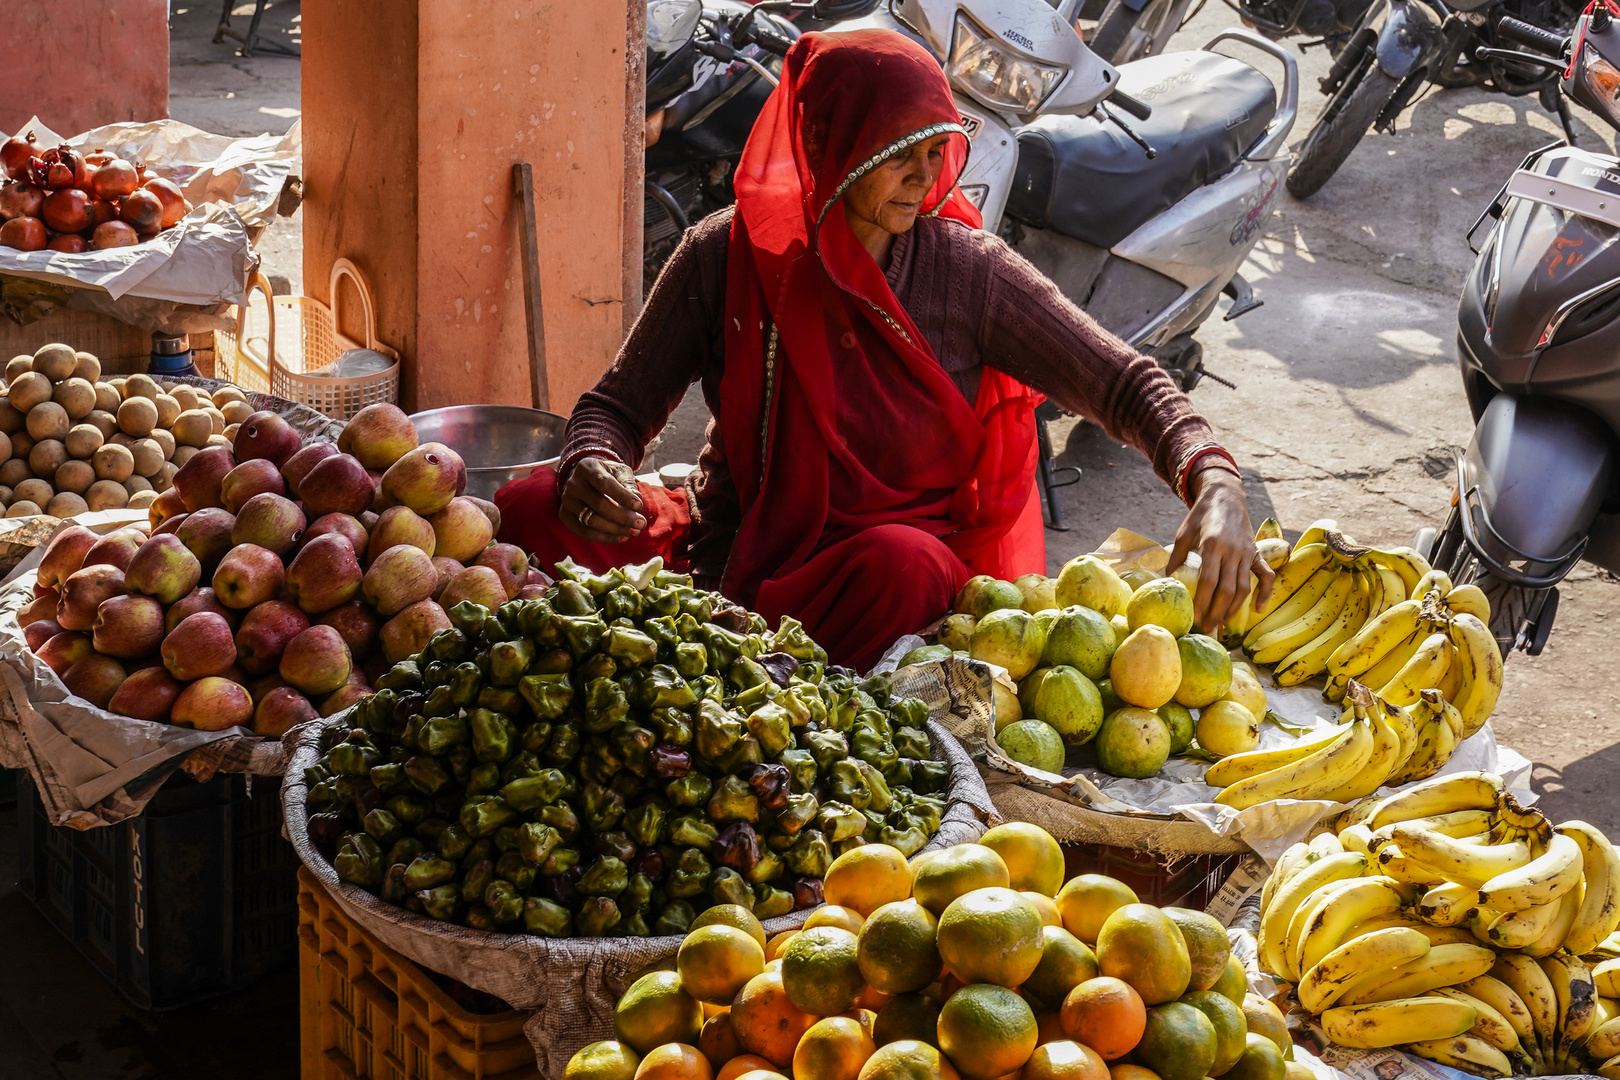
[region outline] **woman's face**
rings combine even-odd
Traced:
[[[893,155],[850,186],[843,199],[846,214],[859,233],[861,226],[874,227],[895,235],[906,232],[912,227],[926,197],[935,184],[942,166],[944,149],[951,136],[942,134]]]

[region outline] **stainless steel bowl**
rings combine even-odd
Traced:
[[[567,418],[546,411],[509,405],[460,405],[424,411],[411,415],[421,443],[440,442],[457,451],[467,464],[467,494],[492,501],[495,491],[509,481],[527,476],[538,466],[557,462]]]

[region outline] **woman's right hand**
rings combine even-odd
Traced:
[[[560,517],[567,528],[583,538],[595,542],[617,543],[639,534],[648,524],[641,513],[642,505],[633,471],[624,464],[599,457],[585,457],[575,464],[560,499]]]

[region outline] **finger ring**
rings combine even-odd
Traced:
[[[577,516],[581,526],[588,528],[594,515],[594,510],[589,507],[583,507]]]

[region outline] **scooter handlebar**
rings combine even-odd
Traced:
[[[1555,56],[1562,56],[1568,47],[1570,40],[1567,36],[1548,31],[1510,16],[1504,16],[1498,24],[1498,31],[1503,38],[1515,41],[1532,49]]]
[[[1116,88],[1110,93],[1106,99],[1110,104],[1114,105],[1139,120],[1144,121],[1148,120],[1153,113],[1150,105],[1136,99]]]

